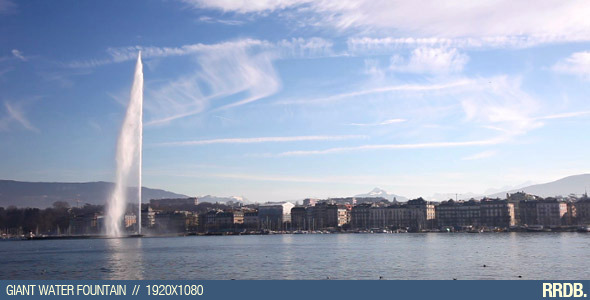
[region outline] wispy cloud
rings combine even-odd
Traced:
[[[65,66],[71,68],[92,68],[110,64],[116,62],[112,59],[108,58],[103,58],[105,59],[91,59],[78,61],[74,61],[63,64]]]
[[[113,47],[107,49],[108,58],[97,58],[66,63],[66,66],[74,68],[90,68],[113,63],[118,63],[133,60],[137,57],[138,50],[142,52],[142,59],[158,58],[180,56],[205,54],[220,50],[223,51],[234,48],[245,49],[251,51],[266,51],[273,52],[278,58],[301,57],[318,57],[335,55],[333,49],[333,43],[325,39],[317,37],[299,38],[285,39],[273,42],[271,41],[247,38],[227,41],[213,44],[208,44],[198,43],[172,47],[143,46],[139,45],[134,46],[113,48]]]
[[[401,0],[387,1],[359,0],[323,1],[293,0],[261,1],[254,3],[238,1],[185,0],[183,1],[199,8],[206,8],[241,14],[263,14],[279,11],[286,12],[280,16],[289,19],[304,20],[304,26],[330,27],[338,31],[351,30],[383,34],[392,33],[402,36],[425,38],[474,38],[483,43],[507,43],[500,40],[517,40],[521,37],[535,39],[534,43],[561,41],[590,41],[590,8],[584,0],[570,1],[565,4],[556,0],[545,1],[533,7],[527,2],[517,2],[506,0],[496,1],[492,3],[463,0],[450,3],[430,0],[414,1],[409,2]]]
[[[478,124],[484,127],[501,131],[510,136],[521,135],[526,133],[533,129],[541,127],[543,124],[534,118],[542,106],[539,101],[521,89],[521,78],[517,77],[500,76],[498,77],[490,78],[487,87],[475,93],[462,97],[461,102],[466,122]]]
[[[521,78],[517,78],[504,76],[499,77],[489,78],[489,87],[481,90],[475,95],[464,96],[461,103],[465,116],[465,121],[474,123],[486,128],[502,132],[508,136],[513,136],[522,135],[532,130],[540,128],[544,126],[545,121],[556,119],[573,118],[589,115],[590,111],[579,111],[559,113],[544,115],[541,114],[545,107],[540,100],[521,89]]]
[[[500,144],[507,140],[503,137],[494,138],[485,140],[479,140],[456,142],[434,142],[422,143],[400,144],[365,145],[349,147],[340,147],[321,150],[299,151],[291,151],[279,153],[277,156],[295,156],[318,155],[353,152],[372,150],[391,150],[414,149],[439,148],[464,147],[483,146]]]
[[[14,13],[16,9],[16,5],[13,1],[9,0],[0,0],[0,14],[9,14]]]
[[[214,44],[204,44],[200,43],[183,45],[178,47],[166,47],[144,46],[139,45],[126,47],[108,48],[107,51],[110,57],[101,59],[95,58],[87,60],[77,61],[67,63],[66,66],[74,68],[88,68],[100,66],[113,63],[118,63],[133,60],[137,58],[137,52],[142,51],[142,59],[168,57],[190,55],[214,51],[219,49],[238,48],[248,48],[256,46],[263,47],[270,44],[266,41],[253,39],[242,39],[240,40],[230,41]]]
[[[376,185],[383,186],[387,186],[394,182],[401,186],[418,188],[423,186],[421,179],[424,179],[424,176],[415,177],[406,175],[390,176],[366,175],[334,175],[312,176],[308,174],[303,176],[275,173],[269,173],[257,172],[259,173],[234,171],[232,172],[208,171],[199,170],[197,171],[192,167],[180,172],[177,170],[159,170],[151,169],[145,170],[144,174],[172,177],[233,179],[253,181],[274,182],[303,183],[340,183],[350,185],[367,185],[373,187]],[[427,174],[430,176],[440,178],[451,178],[455,179],[458,176],[444,176],[445,174]],[[443,187],[446,183],[436,183]]]
[[[572,54],[568,57],[556,63],[552,68],[555,72],[567,74],[574,75],[578,76],[586,80],[590,80],[590,51],[584,51],[582,52],[577,52]]]
[[[325,136],[319,135],[321,136],[286,136],[264,137],[242,138],[229,138],[219,139],[199,140],[175,142],[171,142],[154,144],[156,146],[191,146],[200,145],[223,144],[243,144],[258,143],[281,142],[290,142],[313,141],[339,141],[343,140],[367,138],[367,136],[359,135],[347,135]]]
[[[394,55],[391,59],[390,69],[397,72],[422,73],[451,73],[461,71],[469,59],[467,55],[461,53],[455,48],[451,49],[420,47],[413,50],[409,59],[406,59],[399,55]]]
[[[13,49],[11,52],[13,55],[15,57],[22,61],[27,61],[27,59],[23,54],[22,52],[16,49]]]
[[[136,46],[113,48],[108,48],[107,51],[112,58],[112,62],[120,62],[132,60],[137,57],[137,52],[142,51],[142,59],[146,59],[158,57],[162,57],[181,56],[194,54],[207,53],[218,50],[225,50],[233,48],[248,49],[256,47],[266,48],[272,46],[273,44],[264,40],[252,39],[247,38],[245,39],[234,40],[213,44],[206,44],[200,43],[183,45],[178,47],[168,47],[142,46],[138,45]]]
[[[555,119],[570,118],[577,117],[581,116],[590,115],[590,111],[579,111],[577,112],[570,112],[555,114],[538,117],[535,119],[540,120],[546,120]]]
[[[0,78],[5,74],[15,69],[12,67],[7,67],[9,68],[0,69]]]
[[[88,125],[92,128],[97,132],[102,132],[103,130],[99,123],[98,123],[94,120],[90,119],[89,121],[88,119]]]
[[[147,97],[154,100],[146,107],[154,117],[145,125],[159,125],[200,113],[206,110],[213,111],[225,110],[250,103],[272,95],[280,89],[281,83],[273,65],[275,57],[272,52],[263,52],[252,54],[244,48],[232,47],[226,47],[203,53],[197,57],[198,66],[193,73],[186,74],[161,86],[147,90]],[[242,96],[227,102],[227,96],[238,95]]]
[[[277,101],[273,103],[282,105],[289,104],[297,104],[320,103],[337,101],[349,98],[373,94],[393,92],[418,92],[427,91],[450,90],[454,90],[461,87],[465,87],[474,84],[475,81],[467,79],[458,80],[444,83],[422,84],[408,84],[392,85],[374,88],[370,88],[327,96],[323,97],[307,99],[294,99]]]
[[[81,67],[86,68],[135,59],[138,51],[142,51],[143,59],[190,55],[196,58],[197,64],[194,70],[162,85],[152,85],[145,91],[147,101],[145,107],[151,117],[144,125],[148,126],[168,124],[172,121],[209,111],[218,111],[230,109],[269,97],[281,89],[281,81],[273,65],[277,59],[299,57],[297,58],[328,56],[333,55],[332,42],[319,38],[293,38],[272,42],[254,39],[242,39],[213,44],[191,44],[178,47],[150,47],[138,46],[119,48],[109,48],[107,52],[112,58],[72,62],[68,66],[77,68]]]
[[[404,119],[396,118],[398,119],[391,119],[380,122],[372,123],[351,123],[347,125],[356,126],[362,126],[360,127],[369,126],[379,126],[388,125],[405,122],[407,121]]]
[[[245,23],[242,21],[238,20],[220,19],[214,18],[207,16],[202,16],[197,19],[201,22],[206,23],[213,23],[211,24],[217,23],[232,26],[237,26],[242,25]]]
[[[545,125],[542,121],[546,120],[577,117],[590,114],[588,111],[569,112],[550,115],[539,115],[543,107],[541,102],[522,90],[520,77],[499,76],[495,77],[465,80],[470,87],[452,97],[459,100],[460,106],[465,117],[463,121],[464,126],[475,128],[479,126],[499,131],[501,135],[493,139],[456,142],[435,142],[400,144],[366,145],[301,151],[297,150],[284,152],[274,155],[270,154],[269,156],[294,156],[315,155],[373,150],[413,149],[430,148],[467,147],[490,145],[495,145],[511,141],[514,137],[525,134],[532,130],[539,128]],[[339,94],[321,101],[333,100],[366,93],[367,92],[357,92],[350,94]],[[356,124],[362,126],[380,125],[381,121],[376,123]],[[476,156],[479,158],[484,155],[490,155],[490,151]]]
[[[0,130],[8,130],[9,124],[15,122],[19,124],[26,129],[35,132],[40,132],[26,117],[24,113],[21,109],[19,105],[12,104],[6,101],[4,105],[7,115],[0,119]]]
[[[48,71],[38,71],[38,75],[44,79],[44,80],[57,83],[60,86],[64,88],[70,88],[74,86],[75,80],[72,78],[83,75],[87,75],[91,73],[91,70],[85,69],[78,69],[76,70],[70,70]]]
[[[515,130],[509,126],[501,126],[485,125],[481,127],[496,131],[505,133],[507,135],[512,136],[522,134],[527,132],[528,130],[540,127],[546,125],[540,121],[549,120],[573,118],[590,115],[590,111],[579,111],[577,112],[568,112],[548,115],[540,116],[529,116],[521,115],[517,116],[512,112],[508,113],[513,115],[511,117],[507,117],[504,121],[512,121],[517,123],[517,126],[521,126],[521,130]]]
[[[487,150],[489,151],[485,151],[481,152],[462,158],[462,160],[477,160],[491,157],[495,155],[496,155],[497,152],[492,150]]]
[[[212,8],[219,9],[226,12],[249,13],[258,13],[270,11],[280,10],[311,2],[308,0],[282,0],[260,1],[256,1],[248,3],[241,1],[226,1],[204,0],[179,0],[185,3],[200,9],[205,8]]]
[[[368,37],[352,37],[347,40],[348,51],[351,55],[382,54],[390,53],[394,51],[407,48],[411,49],[423,47],[436,48],[452,48],[469,50],[502,48],[519,49],[533,47],[545,44],[588,41],[590,37],[582,36],[576,37],[560,35],[556,36],[533,36],[520,35],[516,36],[475,37],[459,37],[455,38],[439,37],[386,37],[382,38]]]

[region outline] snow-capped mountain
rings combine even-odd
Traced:
[[[377,197],[381,197],[391,201],[396,200],[400,202],[403,202],[408,200],[408,198],[394,194],[390,194],[383,190],[377,187],[370,191],[369,193],[356,195],[355,197],[358,198]]]
[[[237,196],[221,197],[209,195],[207,195],[203,196],[197,197],[199,202],[220,203],[225,203],[230,202],[246,204],[247,203],[247,199],[243,198],[245,197]]]

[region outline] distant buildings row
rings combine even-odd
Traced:
[[[288,202],[269,203],[257,205],[235,206],[224,210],[212,209],[205,211],[196,210],[199,201],[195,198],[151,200],[150,204],[142,210],[141,224],[144,231],[156,233],[216,232],[273,231],[306,231],[325,230],[340,231],[380,229],[418,231],[443,229],[448,230],[459,230],[467,228],[488,228],[495,229],[552,227],[586,225],[590,224],[590,200],[587,196],[577,199],[542,198],[520,192],[507,195],[506,199],[489,199],[461,201],[451,200],[440,202],[431,202],[420,198],[401,203],[388,201],[382,198],[342,198],[322,200],[314,199],[305,199],[300,207]],[[103,225],[103,217],[97,213],[91,216],[80,216],[72,220],[72,234],[85,234],[100,231]],[[130,212],[124,219],[125,227],[131,232],[136,230],[136,216]]]

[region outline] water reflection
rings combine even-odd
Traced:
[[[144,279],[144,274],[143,249],[142,238],[112,238],[106,240],[107,266],[103,269],[100,270],[106,274],[105,279],[110,279],[114,280],[123,278],[140,280]]]
[[[496,279],[571,279],[590,278],[590,262],[585,259],[590,242],[590,234],[565,233],[501,233],[361,234],[237,236],[217,236],[70,240],[5,242],[0,244],[0,279],[233,279],[369,279]]]

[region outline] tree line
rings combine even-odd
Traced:
[[[0,206],[0,229],[2,233],[13,234],[26,234],[30,232],[37,234],[55,234],[59,232],[66,232],[70,224],[70,220],[76,216],[86,214],[99,213],[103,211],[103,206],[87,204],[81,207],[72,207],[66,202],[58,201],[53,203],[52,207],[43,209],[37,208],[18,208],[14,206],[10,206],[6,208]]]

